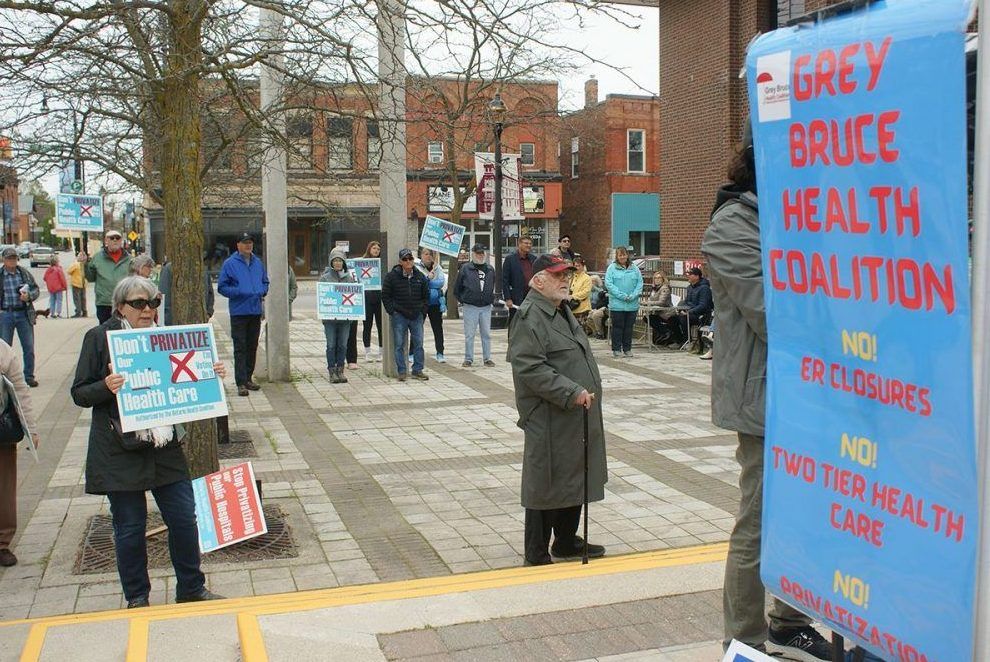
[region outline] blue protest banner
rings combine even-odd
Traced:
[[[978,520],[976,454],[973,425],[971,319],[968,275],[964,36],[971,3],[961,0],[888,0],[817,24],[779,30],[756,39],[747,56],[747,73],[755,142],[768,344],[762,579],[771,592],[883,658],[895,660],[972,660],[974,582]]]
[[[364,284],[358,283],[317,282],[317,317],[321,320],[365,320],[364,294]]]
[[[103,199],[98,196],[78,195],[59,193],[57,197],[57,211],[55,221],[55,229],[62,231],[88,231],[101,232],[103,228]]]
[[[444,254],[456,257],[458,255],[466,227],[429,215],[425,219],[423,230],[420,238],[419,245]]]
[[[125,375],[126,382],[116,396],[122,428],[125,432],[228,415],[228,410],[222,383],[214,371],[213,363],[218,362],[213,327],[209,324],[115,330],[107,333],[113,372]]]
[[[347,267],[354,273],[356,279],[364,285],[365,291],[377,290],[381,290],[382,283],[381,262],[380,258],[353,258],[346,260]]]

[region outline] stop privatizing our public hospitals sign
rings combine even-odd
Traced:
[[[196,507],[200,552],[207,553],[267,533],[267,526],[251,463],[247,462],[225,468],[192,481],[192,485]]]
[[[215,373],[213,365],[218,360],[212,324],[197,324],[177,326],[114,330],[107,333],[112,370],[125,376],[125,383],[116,396],[122,430],[126,432],[228,415],[228,411],[222,382]]]
[[[978,528],[977,476],[973,416],[967,214],[964,31],[971,16],[970,2],[961,0],[887,0],[816,24],[778,30],[758,38],[748,50],[747,73],[755,142],[769,350],[768,367],[762,579],[772,593],[887,660],[972,660],[975,569]]]

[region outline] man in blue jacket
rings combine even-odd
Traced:
[[[701,268],[693,267],[687,271],[687,278],[689,282],[684,299],[678,306],[680,313],[678,317],[682,337],[687,341],[694,340],[688,335],[689,327],[697,327],[710,321],[712,312],[714,308],[711,288],[708,280],[703,277]],[[690,353],[701,354],[701,343],[699,341],[691,343]]]
[[[261,323],[263,300],[269,290],[269,278],[263,262],[253,254],[254,237],[246,232],[240,235],[237,242],[237,252],[224,261],[219,277],[217,289],[220,295],[228,298],[231,324],[231,333],[234,349],[235,379],[239,396],[247,396],[251,390],[259,390],[260,386],[252,381],[255,366]]]
[[[521,236],[517,241],[517,250],[504,259],[502,270],[502,297],[509,312],[511,322],[517,307],[523,303],[529,291],[529,284],[534,274],[533,266],[537,257],[531,254],[532,240],[527,236]]]

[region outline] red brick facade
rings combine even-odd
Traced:
[[[560,161],[564,187],[564,206],[560,225],[561,233],[571,234],[573,249],[586,257],[590,270],[602,270],[606,267],[612,240],[611,198],[613,193],[656,193],[660,188],[660,99],[652,96],[626,95],[608,95],[604,101],[597,101],[597,83],[592,79],[586,85],[586,107],[565,117],[560,138]],[[643,172],[630,172],[627,148],[628,132],[631,128],[645,131]],[[576,137],[578,141],[578,177],[572,177],[572,140]],[[654,229],[659,230],[661,219],[657,217]]]
[[[739,75],[744,63],[746,46],[756,33],[774,29],[777,25],[806,12],[821,9],[834,3],[828,0],[660,0],[660,35],[659,44],[662,143],[661,148],[661,255],[671,260],[700,258],[700,241],[709,218],[717,187],[725,181],[725,167],[739,138],[742,125],[748,109],[745,81]]]

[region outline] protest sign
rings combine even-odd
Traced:
[[[268,533],[267,526],[251,462],[245,462],[207,475],[192,481],[201,553],[206,553]]]
[[[817,24],[779,30],[756,39],[747,56],[747,71],[755,144],[768,344],[762,579],[772,593],[886,660],[972,660],[974,584],[978,519],[976,452],[973,427],[971,317],[967,262],[966,128],[963,39],[969,2],[918,1],[880,3]]]
[[[774,662],[774,658],[772,658],[765,653],[759,651],[734,639],[726,650],[721,662]]]
[[[501,208],[503,221],[515,221],[524,220],[524,202],[523,183],[520,174],[520,154],[502,154],[502,185]],[[495,153],[476,152],[475,155],[477,208],[479,219],[494,220],[495,188]]]
[[[347,268],[351,270],[357,280],[364,285],[364,291],[377,290],[381,290],[382,281],[381,266],[381,262],[380,258],[354,258],[346,260]]]
[[[317,317],[321,320],[365,320],[364,285],[360,283],[328,282],[317,282]]]
[[[419,241],[419,245],[444,254],[456,257],[458,255],[465,231],[465,227],[433,216],[428,215],[425,220],[423,230]]]
[[[24,433],[24,437],[18,445],[22,445],[28,449],[36,463],[39,461],[38,452],[33,440],[33,436],[35,432],[29,425],[21,404],[13,384],[6,376],[2,377],[3,385],[7,397],[14,404],[15,410]]]
[[[213,328],[210,324],[114,330],[107,333],[112,370],[124,376],[126,380],[116,397],[122,428],[125,432],[228,415],[228,410],[222,383],[214,371],[213,364],[218,360]]]
[[[57,197],[57,211],[55,221],[55,229],[62,231],[82,231],[101,232],[103,228],[103,200],[100,196],[78,195],[59,193]]]

